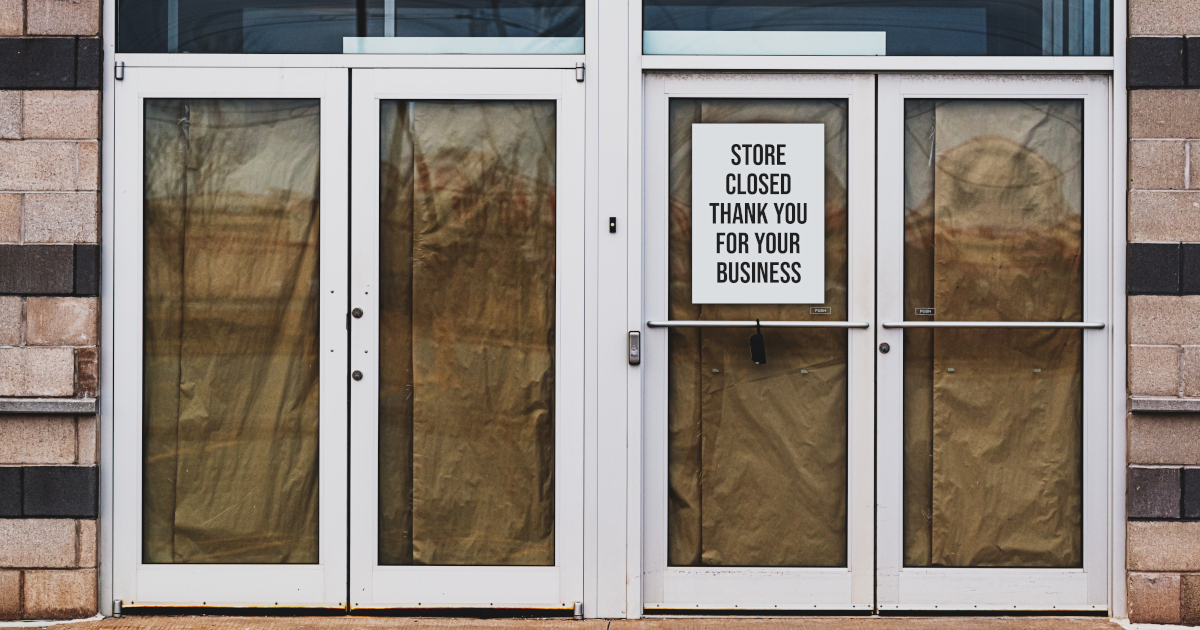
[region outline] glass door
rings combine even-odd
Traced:
[[[584,262],[583,87],[572,70],[365,70],[353,70],[351,281],[351,554],[350,605],[356,608],[415,607],[520,607],[571,608],[583,593],[583,266]]]
[[[874,584],[874,360],[871,324],[874,307],[874,77],[869,75],[774,75],[705,76],[651,75],[646,79],[645,332],[644,607],[649,610],[740,609],[792,610],[872,608]]]
[[[346,180],[347,71],[327,69],[128,68],[116,87],[114,329],[114,511],[113,596],[127,607],[185,605],[234,606],[344,606],[346,577],[346,335],[343,323],[346,299]]]
[[[878,383],[879,487],[879,605],[886,609],[990,610],[1106,610],[1109,538],[1107,492],[1107,345],[1109,186],[1108,83],[1103,77],[951,77],[881,76],[880,81],[879,321]]]

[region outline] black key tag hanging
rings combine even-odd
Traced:
[[[766,363],[765,345],[759,320],[756,320],[756,333],[750,337],[750,349],[753,362],[757,365],[762,365]]]

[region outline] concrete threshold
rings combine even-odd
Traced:
[[[377,628],[406,628],[414,630],[637,630],[957,630],[1119,630],[1119,625],[1104,617],[962,616],[901,617],[897,616],[833,617],[829,616],[757,617],[663,617],[634,620],[589,620],[577,621],[569,619],[493,619],[409,617],[371,617],[361,616],[329,617],[146,616],[127,616],[120,619],[109,619],[73,624],[69,630],[285,630],[369,630]]]

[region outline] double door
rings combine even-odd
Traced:
[[[584,228],[582,87],[572,70],[451,71],[421,70],[127,68],[117,92],[116,393],[113,595],[127,606],[507,607],[572,609],[583,597],[583,285]]]
[[[585,304],[606,220],[587,201],[585,85],[574,70],[127,68],[116,93],[113,594],[127,606],[505,607],[570,609],[584,600],[588,530],[611,520],[584,517],[626,507],[625,498],[588,493],[583,463],[625,418],[601,418],[587,431],[587,379],[617,373],[642,387],[640,474],[642,546],[627,556],[626,580],[642,579],[626,610],[1104,609],[1108,601],[1107,389],[1108,82],[1090,77],[942,77],[907,75],[647,75],[644,85],[644,204],[628,211],[644,321],[640,364],[602,364],[597,351],[626,339],[588,339],[597,318],[625,318],[625,304]]]
[[[1109,184],[1107,82],[1094,77],[971,77],[903,75],[661,75],[646,80],[644,427],[644,605],[647,610],[1095,610],[1107,607],[1109,586],[1107,347]]]

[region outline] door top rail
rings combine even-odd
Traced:
[[[653,320],[646,322],[649,328],[698,327],[747,327],[752,328],[758,326],[772,328],[848,328],[864,329],[870,327],[870,322],[838,321],[797,321],[775,320]]]
[[[1037,321],[904,321],[900,322],[884,322],[880,325],[885,329],[902,328],[997,328],[1020,329],[1103,329],[1106,325],[1101,322],[1059,322]]]

